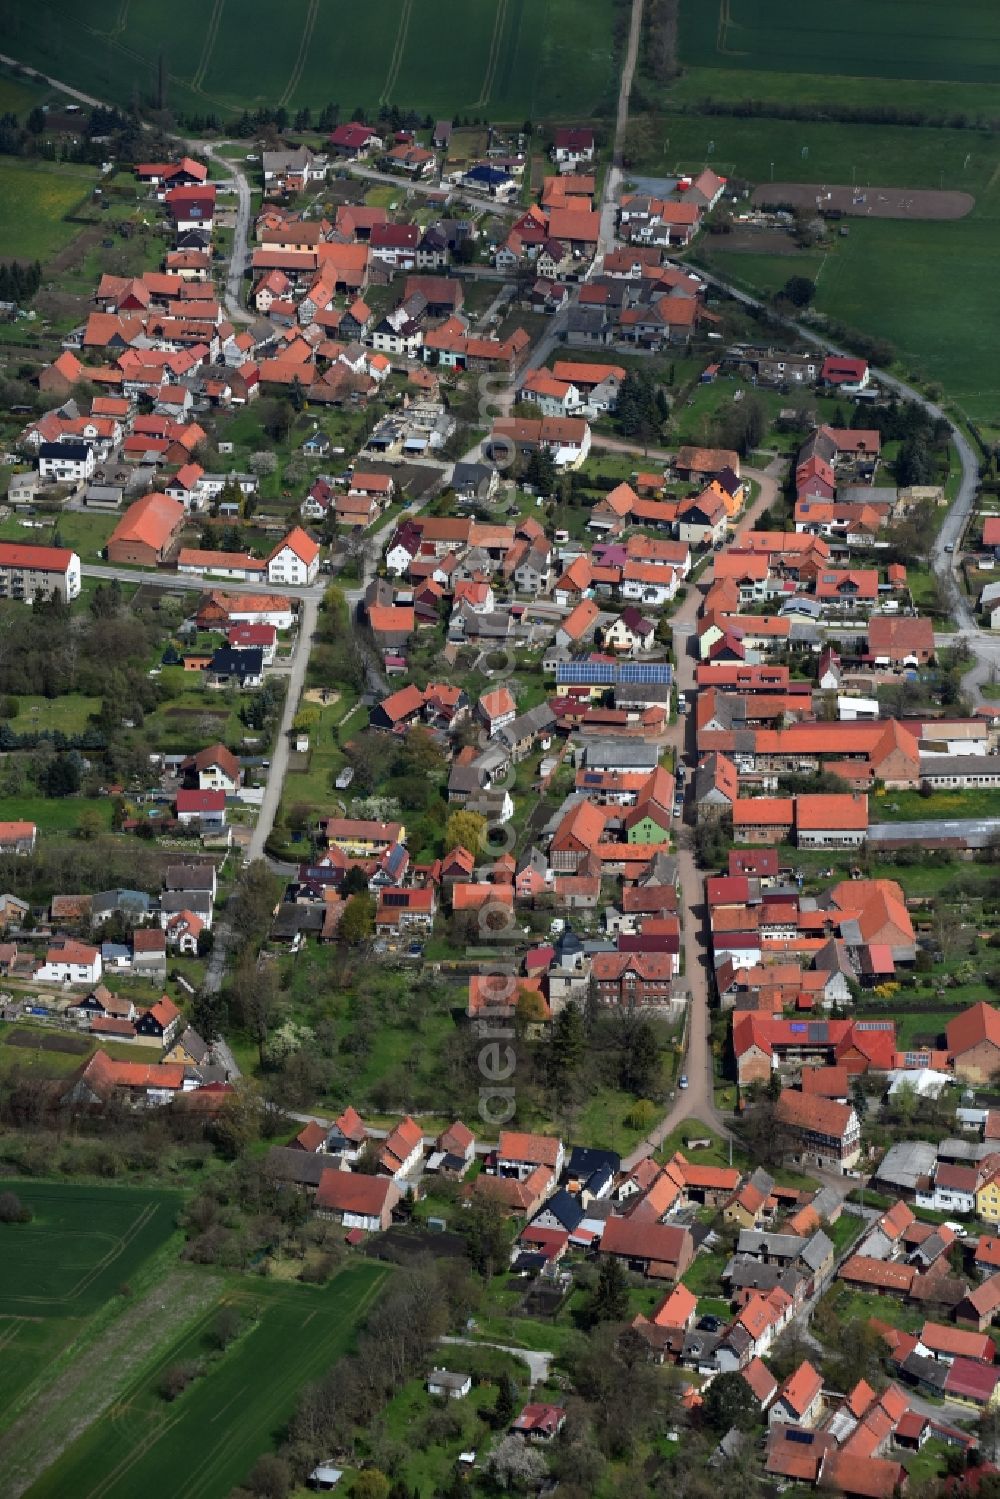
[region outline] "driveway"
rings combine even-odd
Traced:
[[[227,269],[225,291],[225,304],[230,318],[235,322],[249,323],[254,320],[243,303],[243,276],[250,259],[249,246],[251,206],[251,190],[249,181],[241,164],[224,156],[213,146],[205,142],[192,141],[187,143],[193,152],[204,155],[233,179],[237,192],[237,216],[232,248]]]
[[[248,862],[263,857],[266,843],[274,824],[280,802],[289,759],[292,722],[297,712],[306,673],[311,645],[317,622],[318,604],[316,592],[304,596],[300,609],[297,642],[290,670],[287,675],[286,691],[280,725],[276,733],[264,795],[246,853]]]

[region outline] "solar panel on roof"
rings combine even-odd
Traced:
[[[807,1027],[808,1037],[810,1041],[818,1043],[825,1043],[828,1038],[828,1030],[825,1022],[810,1022]]]
[[[672,682],[672,667],[666,663],[595,661],[580,660],[556,663],[556,683],[571,685],[661,684],[668,685]]]
[[[793,1442],[804,1445],[810,1445],[813,1443],[815,1434],[810,1431],[789,1427],[785,1428],[785,1435],[787,1440]]]
[[[808,1028],[805,1023],[791,1022],[790,1025],[790,1032],[797,1034],[805,1034]]]

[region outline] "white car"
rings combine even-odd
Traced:
[[[689,1088],[689,1080],[687,1074],[681,1074],[678,1080],[678,1087],[683,1090]]]

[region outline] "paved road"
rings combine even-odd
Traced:
[[[628,122],[629,103],[641,32],[643,0],[632,0],[629,34],[622,69],[611,164],[606,174],[600,209],[601,217],[598,251],[602,256],[614,248],[617,214],[616,205],[622,177],[623,145]]]
[[[209,589],[231,594],[260,594],[262,590],[261,582],[241,582],[199,574],[181,574],[156,570],[83,563],[81,567],[82,576],[107,581],[115,580],[133,585],[150,584],[175,591],[189,592]],[[311,593],[322,592],[320,588],[304,589],[284,584],[271,590],[300,601]]]
[[[72,98],[92,107],[103,108],[109,107],[106,102],[70,86],[59,80],[32,68],[31,72],[52,86]],[[0,62],[12,67],[21,68],[26,66],[23,60],[0,53]]]
[[[715,1105],[713,1062],[710,1045],[710,955],[705,928],[704,877],[690,848],[678,848],[679,900],[684,948],[684,981],[690,993],[687,1049],[680,1069],[688,1076],[689,1088],[678,1091],[670,1110],[622,1163],[628,1169],[660,1147],[664,1139],[686,1119],[698,1120],[723,1136],[728,1133],[727,1121]],[[702,599],[701,586],[689,586],[685,599],[673,617],[677,688],[691,697],[695,684],[694,634]],[[752,528],[759,514],[776,500],[782,467],[781,460],[774,460],[767,470],[743,469],[743,475],[757,482],[761,491],[735,527],[737,536]],[[693,715],[681,716],[668,732],[667,743],[693,767]],[[690,747],[684,738],[692,735]]]
[[[956,549],[971,512],[979,483],[978,460],[965,435],[940,406],[914,387],[886,372],[872,366],[872,374],[879,385],[920,406],[931,416],[948,424],[961,466],[961,479],[958,492],[939,531],[933,550],[933,566],[947,589],[956,621],[963,630],[975,629],[975,621],[955,576],[955,553],[945,550],[950,545]],[[746,307],[766,310],[772,321],[777,321],[806,341],[838,356],[849,352],[808,325],[792,318],[779,316],[770,305],[738,289],[729,282],[699,265],[696,272],[708,283],[727,293]]]
[[[523,1360],[528,1365],[531,1386],[547,1381],[551,1365],[555,1356],[552,1352],[536,1351],[465,1337],[443,1335],[439,1340],[441,1344],[493,1348]]]
[[[187,142],[195,153],[204,155],[231,176],[235,183],[238,197],[237,218],[227,271],[224,298],[229,317],[235,322],[249,323],[254,320],[243,302],[243,284],[244,272],[250,260],[249,248],[251,205],[251,186],[242,165],[224,156],[209,142]]]
[[[488,209],[491,214],[501,217],[506,215],[517,219],[525,210],[525,206],[519,199],[509,203],[503,203],[485,196],[435,181],[404,181],[390,173],[352,163],[350,167],[350,174],[367,180],[390,185],[398,189],[402,199],[412,192],[422,195],[446,193],[453,199],[465,202],[482,209]]]
[[[287,684],[281,721],[277,730],[271,756],[271,763],[262,802],[246,853],[247,861],[264,857],[265,845],[274,824],[280,802],[289,759],[292,722],[297,712],[307,668],[312,639],[316,627],[318,608],[316,592],[312,591],[304,597],[299,616],[297,640]]]

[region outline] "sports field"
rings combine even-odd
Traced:
[[[9,1412],[12,1400],[42,1373],[61,1348],[81,1332],[87,1319],[106,1308],[172,1234],[180,1195],[168,1190],[0,1180],[0,1191],[12,1190],[33,1210],[33,1221],[23,1225],[0,1225],[0,1410],[0,1425]]]
[[[371,111],[384,101],[431,112],[488,113],[495,121],[611,113],[617,86],[613,32],[614,0],[439,0],[379,0],[374,6],[348,7],[330,0],[286,0],[277,12],[269,0],[174,0],[167,26],[156,0],[4,0],[5,49],[29,65],[99,97],[127,104],[136,88],[149,96],[156,90],[161,54],[168,79],[167,104],[182,112],[231,111],[261,105],[297,107],[339,102],[344,118],[357,106]]]
[[[164,1370],[177,1362],[205,1357],[205,1328],[200,1326],[178,1340],[28,1491],[33,1499],[136,1499],[222,1499],[244,1478],[258,1456],[269,1448],[293,1409],[298,1389],[324,1372],[348,1348],[355,1328],[371,1305],[388,1268],[360,1262],[345,1270],[324,1290],[271,1282],[240,1286],[230,1298],[248,1318],[260,1314],[257,1323],[176,1400],[168,1405],[156,1391]]]
[[[66,218],[86,202],[97,179],[96,170],[86,166],[71,166],[5,156],[0,158],[0,260],[15,258],[26,261],[45,261],[71,241],[80,231],[80,225],[67,222]]]

